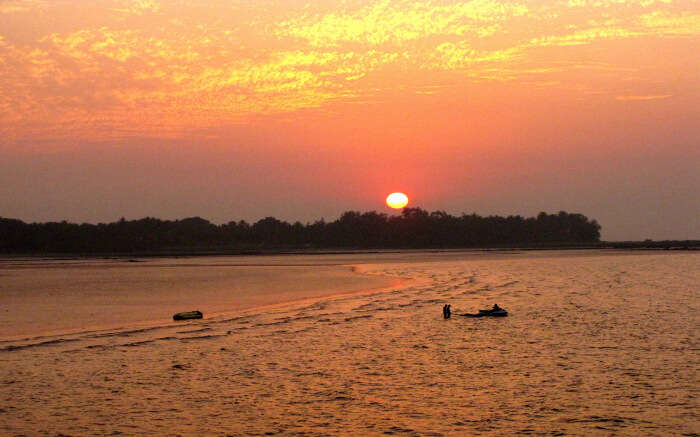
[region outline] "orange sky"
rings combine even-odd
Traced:
[[[0,216],[37,220],[112,221],[122,216],[174,218],[197,215],[219,222],[235,219],[255,220],[269,215],[288,220],[333,219],[346,209],[384,210],[386,193],[404,190],[416,206],[458,213],[533,215],[542,210],[580,212],[601,222],[605,239],[700,238],[700,75],[700,4],[696,1],[659,0],[475,1],[127,0],[0,0]]]

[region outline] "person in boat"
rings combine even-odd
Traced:
[[[443,315],[444,319],[449,319],[451,316],[451,305],[449,305],[445,304],[443,307]]]
[[[500,311],[504,310],[502,308],[497,305],[499,304],[494,304],[492,310],[490,310],[494,312],[496,311]]]

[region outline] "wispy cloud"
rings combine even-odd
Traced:
[[[281,36],[293,36],[308,41],[312,46],[319,47],[337,46],[344,43],[355,43],[374,46],[389,44],[399,45],[436,36],[447,37],[484,37],[493,35],[502,29],[501,24],[510,18],[524,16],[529,10],[527,6],[514,2],[503,2],[492,0],[477,0],[466,2],[455,2],[451,4],[437,5],[432,2],[396,1],[384,0],[358,9],[319,14],[306,15],[281,23],[276,33]]]
[[[658,100],[667,99],[673,96],[670,94],[665,94],[661,95],[634,95],[616,96],[615,100],[622,101],[641,101]]]
[[[26,13],[41,7],[45,4],[45,0],[0,0],[0,14],[7,14]]]
[[[694,13],[686,11],[679,13],[675,13],[660,10],[639,16],[639,23],[645,28],[654,31],[654,33],[669,36],[673,35],[686,36],[696,36],[700,35],[700,13]]]
[[[91,4],[91,15],[79,14],[82,3],[66,1],[0,0],[0,20],[25,21],[28,33],[3,31],[0,41],[0,123],[5,131],[28,131],[29,127],[76,136],[81,129],[91,136],[97,128],[118,136],[134,127],[155,135],[168,131],[239,122],[254,115],[288,113],[307,108],[319,108],[333,101],[371,101],[380,89],[409,89],[419,93],[438,93],[433,75],[444,75],[456,83],[472,81],[520,81],[551,87],[563,87],[562,75],[580,69],[581,61],[563,62],[549,53],[597,44],[603,52],[607,43],[637,38],[680,39],[700,36],[700,16],[690,3],[664,1],[578,0],[515,1],[483,0],[461,1],[456,0],[426,1],[396,0],[310,4],[305,6],[274,2],[180,2],[176,5],[163,0],[97,0]],[[605,67],[590,68],[590,75],[609,78],[616,74],[622,79],[631,72],[620,65],[588,63]],[[42,9],[45,17],[61,15],[61,26],[46,18],[42,33],[31,37],[37,15],[25,12]],[[670,96],[621,96],[619,91],[610,91],[619,100],[653,100]],[[650,54],[649,65],[660,61]]]
[[[155,0],[123,0],[115,9],[116,11],[128,14],[137,15],[142,15],[146,13],[158,12],[160,9],[160,4]]]

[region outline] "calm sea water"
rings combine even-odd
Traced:
[[[124,259],[88,259],[44,260],[10,259],[0,260],[0,340],[22,339],[46,335],[120,328],[149,327],[171,322],[173,313],[198,309],[209,315],[233,312],[248,308],[372,288],[384,287],[398,280],[375,277],[371,278],[356,275],[351,267],[341,263],[343,258],[331,259],[309,256],[271,257],[208,257],[128,260]]]
[[[50,307],[64,323],[56,328],[42,314],[29,336],[5,335],[0,347],[0,435],[525,435],[700,435],[698,398],[700,257],[693,253],[532,252],[523,254],[423,253],[373,255],[237,259],[156,260],[140,265],[47,266],[19,261],[0,270],[2,312],[12,313],[23,292],[34,305],[43,299],[54,300]],[[152,316],[125,318],[119,326],[77,329],[68,306],[84,304],[85,311],[106,301],[82,302],[88,283],[118,303],[114,307],[141,312],[146,305]],[[215,312],[204,320],[173,324],[157,314],[165,304],[174,307],[194,304],[199,293]],[[495,303],[511,311],[509,318],[473,319],[458,316]],[[55,286],[50,297],[38,288],[62,276],[83,278],[75,285]],[[452,304],[453,319],[442,320],[443,304]],[[357,290],[394,285],[390,289],[357,294]],[[116,278],[110,286],[98,285],[107,277]],[[193,295],[173,303],[185,290]],[[256,290],[267,297],[249,300]],[[286,305],[269,306],[281,299]]]

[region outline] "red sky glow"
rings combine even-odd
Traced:
[[[292,221],[330,220],[347,210],[389,212],[384,201],[388,192],[403,191],[415,206],[457,214],[535,215],[539,212],[577,211],[601,222],[604,239],[700,239],[700,4],[690,0],[539,0],[507,1],[405,0],[287,1],[255,0],[0,0],[0,216],[32,221],[62,220],[96,222],[148,216],[171,219],[197,215],[218,223],[242,219],[253,221],[269,216]]]

